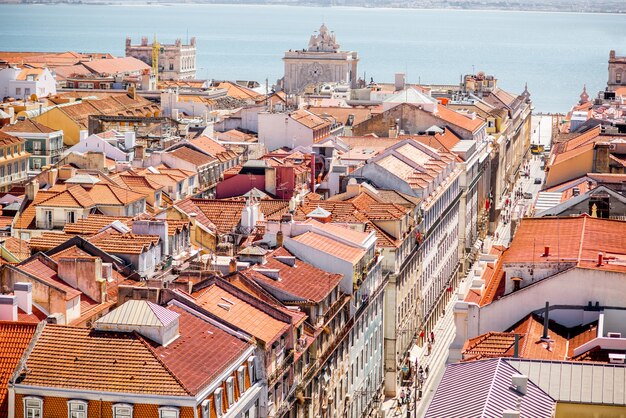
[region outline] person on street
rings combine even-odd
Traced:
[[[433,344],[435,341],[435,335],[433,331],[431,331],[430,334],[430,340]]]

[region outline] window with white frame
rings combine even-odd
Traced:
[[[239,391],[240,397],[245,391],[245,379],[244,366],[240,366],[237,370],[237,380]]]
[[[66,222],[69,223],[74,223],[75,221],[75,212],[73,211],[67,211],[66,214]]]
[[[133,406],[129,404],[114,404],[113,407],[113,418],[132,418],[133,416]]]
[[[81,400],[71,400],[67,402],[68,406],[68,418],[87,418],[87,412],[88,402]]]
[[[216,411],[216,415],[220,418],[223,414],[223,402],[222,398],[223,394],[222,388],[219,388],[214,391],[214,398]]]
[[[234,379],[231,375],[230,377],[228,377],[226,381],[227,397],[227,403],[228,407],[232,406],[234,402]]]
[[[254,384],[256,380],[255,371],[255,356],[250,356],[247,361],[249,378],[250,378],[250,384],[252,385]]]
[[[36,397],[24,397],[24,418],[42,418],[43,414],[43,399]]]
[[[201,404],[202,418],[210,418],[211,414],[211,400],[209,399],[205,399]]]
[[[167,406],[163,407],[159,407],[159,418],[179,418],[179,408],[175,407],[172,407]]]

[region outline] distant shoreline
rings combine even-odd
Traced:
[[[598,10],[568,10],[562,7],[555,7],[535,8],[513,7],[504,8],[494,7],[485,7],[485,4],[463,7],[437,5],[432,7],[424,6],[416,7],[409,5],[352,5],[348,6],[340,5],[331,5],[320,3],[302,3],[296,4],[288,2],[256,3],[247,2],[193,1],[172,2],[168,1],[107,1],[71,0],[35,1],[21,2],[0,0],[0,5],[53,5],[102,6],[106,5],[117,6],[173,6],[198,5],[243,6],[269,6],[292,7],[327,7],[347,9],[387,9],[441,11],[466,11],[489,12],[516,12],[539,13],[580,14],[593,14],[622,15],[626,14],[626,10],[612,10],[608,11]]]

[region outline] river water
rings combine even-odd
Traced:
[[[458,83],[461,75],[477,70],[496,75],[501,87],[519,94],[527,81],[537,111],[565,112],[576,102],[584,83],[592,96],[606,86],[608,50],[614,49],[626,56],[626,15],[523,12],[356,8],[344,7],[316,7],[188,4],[178,5],[0,5],[0,50],[31,51],[95,51],[123,55],[126,36],[131,36],[136,44],[142,36],[157,37],[161,42],[172,43],[177,38],[197,37],[198,78],[255,80],[272,84],[283,74],[282,58],[284,50],[306,48],[310,34],[324,22],[335,34],[343,49],[359,51],[359,74],[370,80],[392,82],[395,72],[405,72],[409,82],[444,84]]]

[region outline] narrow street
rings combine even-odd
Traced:
[[[410,352],[410,360],[414,364],[417,358],[418,365],[429,369],[430,373],[423,382],[421,399],[417,403],[416,409],[412,405],[407,415],[407,406],[396,407],[397,399],[390,399],[384,402],[383,409],[387,410],[386,417],[406,417],[415,418],[424,416],[433,397],[436,389],[444,373],[449,355],[449,348],[455,337],[454,315],[453,314],[454,306],[458,299],[458,292],[455,292],[446,306],[444,315],[439,319],[434,329],[435,341],[429,355],[426,344],[422,347],[414,345]],[[528,158],[530,173],[529,177],[520,176],[513,190],[522,189],[523,193],[528,193],[532,194],[532,199],[517,198],[509,195],[511,202],[511,216],[514,220],[524,217],[527,213],[541,188],[544,180],[544,173],[541,168],[541,157],[532,155],[529,151]],[[493,245],[501,245],[508,246],[511,240],[511,222],[505,224],[501,216],[496,229],[497,235],[486,237],[482,252],[488,253]],[[551,117],[539,116],[537,122],[533,121],[533,127],[531,143],[539,143],[539,136],[550,135],[544,131],[551,130]],[[464,289],[469,276],[465,276],[460,282],[459,289]],[[542,180],[540,184],[535,184],[536,177]],[[473,265],[468,272],[473,272]],[[413,397],[413,392],[416,388],[411,388]]]

